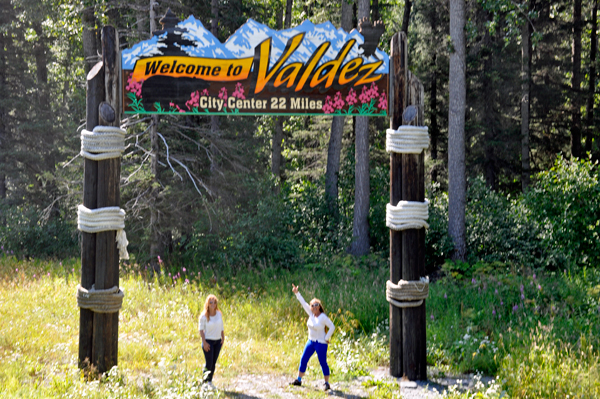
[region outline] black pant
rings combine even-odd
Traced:
[[[222,346],[220,338],[219,340],[205,340],[210,346],[209,351],[205,351],[203,346],[203,350],[206,362],[205,367],[205,372],[210,370],[210,373],[205,377],[204,381],[208,382],[212,381],[214,374],[217,361]]]

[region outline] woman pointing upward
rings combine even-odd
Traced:
[[[308,340],[305,346],[303,354],[301,358],[298,375],[297,379],[293,380],[290,385],[300,386],[302,378],[306,371],[308,362],[316,350],[318,358],[325,379],[324,390],[330,390],[329,379],[330,371],[327,362],[327,350],[330,339],[335,329],[334,325],[324,312],[321,301],[314,297],[308,305],[298,290],[298,286],[292,285],[292,291],[309,317],[307,321],[308,331]],[[327,326],[328,331],[325,330]]]

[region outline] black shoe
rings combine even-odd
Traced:
[[[325,382],[324,385],[324,391],[327,391],[331,389],[330,384],[327,382]]]
[[[294,379],[290,384],[290,385],[295,386],[301,386],[302,382],[297,379]]]

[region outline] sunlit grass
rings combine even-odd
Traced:
[[[78,261],[46,262],[35,260],[21,261],[5,256],[0,258],[0,397],[92,397],[170,397],[193,398],[206,396],[200,385],[204,363],[197,323],[206,295],[213,292],[219,297],[226,327],[226,343],[217,366],[216,382],[225,383],[242,374],[295,375],[306,337],[305,315],[291,292],[291,282],[298,284],[305,298],[320,297],[337,328],[329,352],[332,381],[349,381],[389,362],[387,310],[383,289],[388,271],[384,268],[286,271],[262,270],[234,277],[225,273],[201,277],[187,270],[165,272],[151,279],[131,270],[123,271],[120,281],[125,297],[119,320],[119,367],[98,380],[87,378],[77,367],[79,315],[75,297],[79,268]],[[495,386],[480,386],[479,398],[495,398],[505,394],[515,398],[534,398],[559,397],[584,398],[600,397],[600,365],[598,360],[600,279],[598,273],[537,275],[529,271],[519,275],[495,273],[478,275],[465,281],[442,279],[432,284],[427,305],[430,378],[456,373],[479,372],[498,377]],[[311,360],[306,378],[313,381],[323,377],[316,357]],[[396,393],[389,385],[381,384],[372,397],[387,397]],[[452,389],[446,395],[453,398],[476,397]]]
[[[0,271],[0,362],[0,397],[40,397],[92,395],[98,397],[146,396],[171,389],[187,392],[190,398],[199,393],[204,361],[197,324],[206,295],[216,293],[219,297],[226,327],[226,344],[219,359],[216,380],[232,378],[243,373],[269,373],[295,375],[306,337],[305,315],[291,292],[290,275],[270,276],[271,282],[248,280],[240,283],[235,277],[228,281],[177,279],[166,285],[167,275],[147,281],[138,274],[130,273],[121,277],[120,286],[126,292],[119,318],[119,370],[98,383],[88,382],[77,366],[79,315],[75,295],[79,278],[76,267],[31,261],[18,262],[13,258],[2,258]],[[353,349],[354,357],[347,361],[340,357],[345,372],[366,369],[366,361],[384,362],[385,337],[381,335],[367,346]],[[361,324],[350,317],[343,304],[339,303],[339,308],[330,315],[340,325],[331,350],[343,353],[336,347],[350,344],[350,335],[343,329]],[[308,278],[296,278],[307,298],[319,291],[319,284]],[[317,357],[311,361],[307,378],[321,378]],[[346,282],[345,290],[356,291],[351,285],[357,282]],[[182,381],[188,381],[187,385],[176,387]],[[366,351],[373,352],[364,356],[357,355]]]

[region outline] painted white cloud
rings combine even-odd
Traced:
[[[251,19],[243,25],[223,44],[194,17],[190,17],[176,25],[187,30],[182,36],[186,39],[194,42],[196,46],[181,46],[181,49],[191,56],[200,57],[225,58],[241,58],[254,56],[254,48],[267,38],[272,37],[271,45],[270,66],[274,65],[284,51],[287,41],[292,37],[304,31],[305,35],[299,47],[285,63],[306,62],[318,47],[325,42],[332,43],[318,65],[334,59],[345,43],[352,38],[357,40],[344,61],[361,56],[368,62],[383,61],[377,72],[382,73],[389,73],[389,55],[377,48],[375,56],[363,57],[363,50],[358,47],[364,43],[364,38],[356,29],[348,33],[341,29],[337,29],[329,22],[316,25],[306,20],[296,27],[280,31],[274,30]],[[158,42],[158,38],[154,37],[148,40],[143,41],[122,52],[122,68],[127,69],[133,69],[136,61],[143,57],[162,55],[161,49],[167,45]]]

